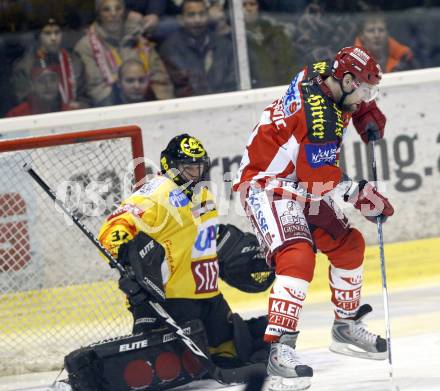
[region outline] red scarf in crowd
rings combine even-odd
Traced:
[[[58,56],[59,68],[57,68],[57,72],[60,78],[59,90],[63,104],[68,104],[72,101],[76,101],[76,82],[72,64],[70,55],[68,53],[65,49],[60,49]],[[39,64],[41,68],[50,68],[52,65],[47,63],[46,54],[41,48],[37,52],[37,56],[40,64]]]
[[[96,30],[96,26],[92,23],[87,33],[95,61],[107,85],[112,85],[118,80],[118,70],[122,63],[122,59],[117,49],[107,43],[107,46],[111,49],[107,49],[100,38]],[[136,36],[136,43],[134,46],[138,54],[138,59],[143,63],[145,71],[150,72],[150,65],[149,61],[150,55],[150,44],[146,39],[140,36]]]

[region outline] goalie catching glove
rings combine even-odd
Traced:
[[[156,301],[165,302],[165,296],[161,271],[161,267],[165,257],[165,251],[159,243],[141,231],[135,238],[121,245],[118,254],[118,262],[127,270],[127,274],[122,276],[119,281],[119,287],[129,298],[132,305],[138,304],[148,299],[148,294],[152,296]]]
[[[245,233],[233,225],[227,224],[226,225],[220,224],[219,226],[217,240],[217,251],[219,263],[219,269],[220,278],[230,285],[242,291],[250,293],[262,292],[268,289],[275,279],[275,272],[267,265],[265,256],[262,252],[256,236],[250,233]]]

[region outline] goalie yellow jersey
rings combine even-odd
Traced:
[[[197,299],[208,298],[218,295],[218,276],[219,272],[216,249],[216,234],[218,219],[218,215],[212,195],[206,187],[190,200],[173,181],[164,176],[155,176],[127,199],[109,216],[99,232],[98,239],[112,254],[116,258],[120,245],[134,238],[138,232],[143,231],[163,246],[166,254],[166,262],[161,266],[166,298],[184,298]]]

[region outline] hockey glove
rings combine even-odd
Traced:
[[[271,285],[275,278],[275,272],[267,265],[265,257],[256,236],[250,233],[245,233],[236,227],[230,224],[220,224],[217,239],[217,252],[219,263],[219,272],[220,278],[230,285],[242,291],[250,293],[262,292],[268,289]]]
[[[131,306],[136,306],[142,303],[145,303],[146,300],[150,298],[150,296],[132,276],[126,275],[128,276],[122,276],[119,280],[119,289],[126,294],[129,300]]]
[[[389,200],[377,191],[370,183],[365,180],[362,180],[358,183],[353,183],[343,197],[345,201],[351,203],[356,209],[360,210],[362,215],[371,222],[376,222],[379,215],[382,222],[385,222],[387,218],[394,214],[394,209]]]
[[[165,300],[165,296],[161,270],[162,264],[165,260],[165,251],[159,243],[141,231],[136,237],[128,242],[121,245],[118,255],[118,260],[128,271],[127,276],[142,287],[144,291],[152,296],[156,300],[162,302]],[[136,290],[132,284],[129,289]],[[123,283],[128,285],[128,281]]]
[[[362,102],[360,106],[359,110],[352,114],[353,124],[364,143],[368,144],[369,141],[373,140],[377,140],[383,138],[384,134],[384,130],[386,122],[386,118],[377,106],[374,100],[370,102]]]

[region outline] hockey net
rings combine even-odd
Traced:
[[[136,127],[122,127],[93,131],[0,141],[0,375],[53,370],[62,367],[64,355],[79,347],[109,337],[128,334],[131,330],[131,317],[125,306],[125,299],[116,286],[118,275],[99,254],[97,250],[60,210],[23,169],[24,164],[30,165],[49,185],[88,229],[96,235],[105,218],[145,177],[141,131]]]

